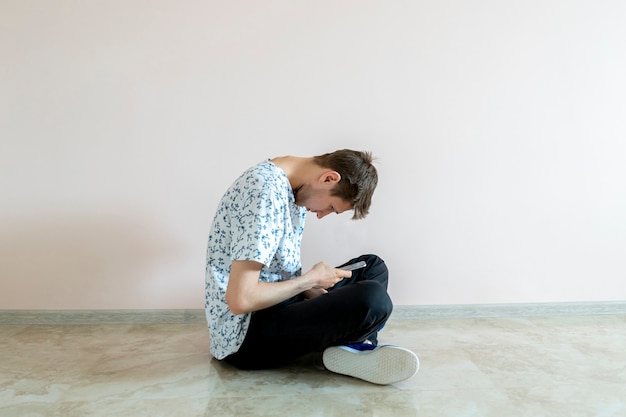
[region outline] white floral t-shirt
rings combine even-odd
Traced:
[[[252,260],[263,264],[260,274],[260,281],[272,282],[290,279],[301,275],[300,249],[307,209],[295,205],[295,198],[286,174],[270,161],[266,160],[250,168],[241,175],[224,194],[216,212],[208,239],[206,266],[205,307],[210,336],[211,354],[218,359],[222,359],[238,350],[243,341],[249,325],[251,314],[233,315],[226,303],[225,296],[232,260]]]

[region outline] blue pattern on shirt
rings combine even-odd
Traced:
[[[301,273],[300,249],[307,209],[295,205],[295,198],[286,174],[271,162],[266,160],[245,171],[231,186],[224,195],[215,214],[208,241],[206,267],[206,292],[205,310],[210,334],[211,352],[216,359],[221,359],[237,351],[243,342],[250,320],[251,314],[233,315],[226,303],[225,296],[232,260],[252,260],[263,264],[259,280],[266,282],[274,282],[298,277]]]

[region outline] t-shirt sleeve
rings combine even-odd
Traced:
[[[232,241],[231,252],[233,260],[253,260],[268,265],[277,251],[284,232],[283,226],[285,213],[283,199],[270,187],[256,189],[252,194],[249,189],[239,194],[238,209],[232,215],[233,227],[235,231]]]

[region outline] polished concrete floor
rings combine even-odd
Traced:
[[[552,416],[626,416],[626,315],[552,317],[461,319],[392,319],[380,335],[380,342],[399,344],[416,351],[422,366],[415,377],[392,386],[378,386],[324,371],[318,356],[310,356],[287,368],[279,370],[246,372],[236,370],[209,357],[207,330],[203,323],[175,324],[85,324],[60,325],[0,324],[0,417],[61,416],[65,417],[108,416],[179,416],[183,417],[254,416],[482,416]]]

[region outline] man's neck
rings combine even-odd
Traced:
[[[292,156],[280,156],[269,160],[284,171],[290,183],[291,187],[295,194],[302,185],[308,181],[307,176],[310,175],[310,168],[312,163],[312,158],[308,158]]]

